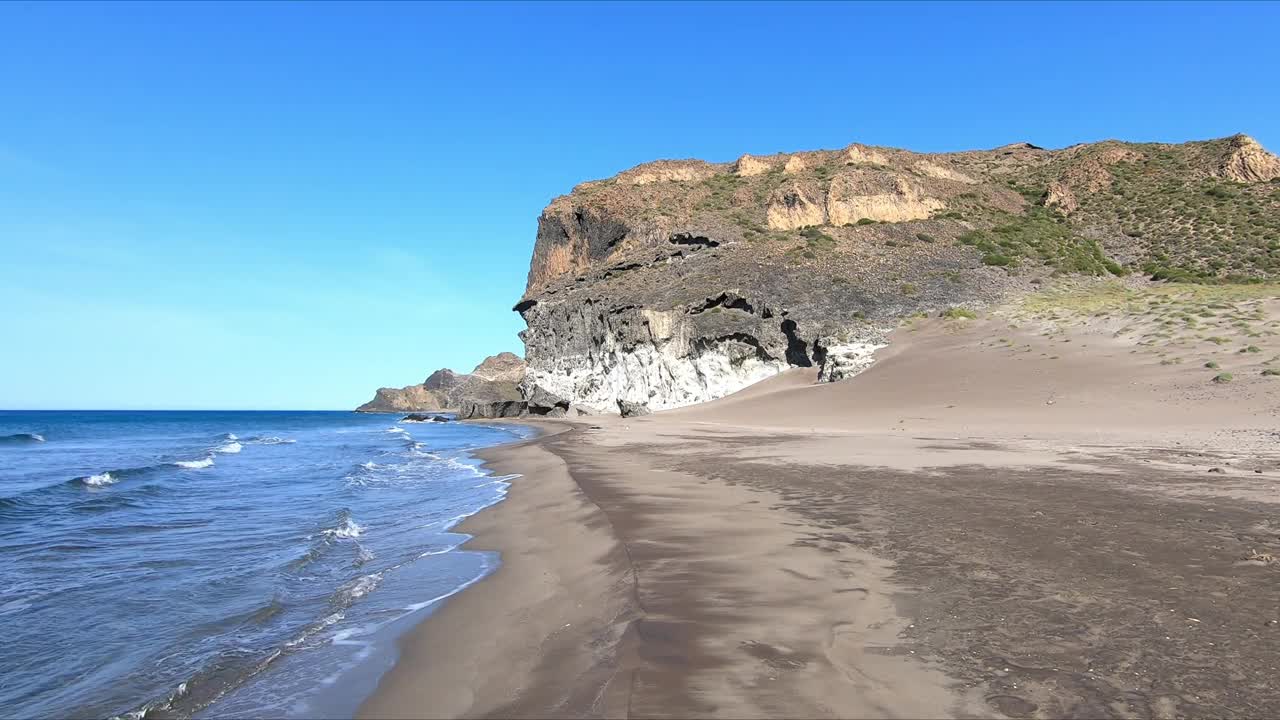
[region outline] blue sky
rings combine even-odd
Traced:
[[[438,366],[467,370],[487,354],[519,349],[520,318],[509,310],[522,293],[538,213],[550,199],[577,184],[656,158],[732,159],[740,154],[843,146],[854,141],[932,151],[988,147],[1024,140],[1051,147],[1108,138],[1175,142],[1246,132],[1280,150],[1280,46],[1270,40],[1280,26],[1280,5],[824,4],[443,5],[433,4],[89,4],[8,2],[0,11],[0,408],[348,408],[368,398],[376,386],[417,383]]]

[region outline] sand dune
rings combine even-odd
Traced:
[[[1271,360],[1274,301],[1230,303],[1214,313],[1231,332],[1180,319],[1187,307],[1156,298],[1154,308],[1048,317],[1034,308],[1006,308],[977,320],[924,319],[897,331],[872,368],[848,382],[813,386],[813,373],[798,369],[712,403],[633,419],[603,418],[537,440],[484,453],[502,471],[523,472],[508,501],[467,523],[479,546],[503,550],[504,566],[418,629],[395,671],[367,707],[365,716],[904,717],[1130,717],[1267,716],[1280,706],[1275,676],[1280,528],[1275,522],[1280,456],[1276,449],[1280,378],[1262,374]]]

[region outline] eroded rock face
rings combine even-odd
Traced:
[[[929,218],[934,212],[946,207],[942,201],[926,196],[907,178],[880,171],[855,170],[837,175],[831,183],[826,202],[829,223],[833,225],[852,224],[864,219],[880,222],[898,222]]]
[[[768,228],[778,230],[788,230],[821,225],[826,222],[826,213],[820,198],[816,198],[801,185],[792,183],[776,190],[770,200],[766,215]]]
[[[944,179],[967,184],[976,184],[979,182],[970,176],[949,167],[932,162],[926,161],[921,161],[915,166],[918,171],[926,176],[940,179]]]
[[[784,173],[791,175],[798,174],[804,172],[808,165],[804,157],[800,155],[792,155],[786,161],[783,169]]]
[[[1229,140],[1229,150],[1220,165],[1217,174],[1222,177],[1238,182],[1247,183],[1269,181],[1280,177],[1280,158],[1266,150],[1252,138],[1246,135],[1236,135]]]
[[[749,155],[743,155],[737,161],[735,165],[735,171],[737,175],[747,177],[761,175],[768,172],[772,169],[772,164],[768,162]]]
[[[545,394],[593,408],[613,408],[620,399],[645,404],[656,410],[690,405],[725,395],[770,376],[785,368],[786,340],[780,328],[781,318],[776,323],[742,322],[750,313],[735,309],[745,317],[726,318],[707,315],[703,308],[684,308],[664,311],[552,300],[540,303],[523,314],[531,326],[524,339],[532,365],[525,385],[538,388]]]
[[[420,411],[435,411],[445,409],[437,395],[421,385],[413,385],[402,388],[378,388],[373,399],[357,408],[356,412],[393,412],[398,413]]]
[[[1061,181],[1053,181],[1049,185],[1041,201],[1045,207],[1056,209],[1065,214],[1071,213],[1079,209],[1080,205],[1075,195],[1067,185]]]
[[[519,387],[516,383],[507,381],[493,381],[477,379],[459,399],[458,412],[460,419],[481,419],[517,417],[525,413],[527,406]]]
[[[699,160],[663,160],[644,164],[620,174],[617,180],[634,185],[644,185],[661,182],[688,182],[704,179],[715,173],[715,168],[709,163]]]
[[[518,387],[525,377],[525,362],[509,351],[485,358],[470,374],[458,374],[447,368],[435,371],[421,384],[398,389],[384,388],[378,390],[374,399],[357,408],[357,412],[389,412],[456,411],[460,419],[507,417],[520,414],[525,408],[524,398]]]
[[[538,222],[538,241],[535,246],[528,279],[530,285],[540,284],[553,277],[586,269],[594,262],[607,257],[612,249],[622,243],[634,229],[620,219],[593,208],[585,208],[573,202],[555,202],[544,211]]]
[[[491,381],[506,382],[519,384],[525,377],[526,365],[523,359],[511,352],[503,352],[486,358],[472,371],[471,376]]]
[[[635,417],[649,415],[651,412],[647,404],[620,399],[617,402],[620,415],[623,417]]]
[[[1173,146],[1108,142],[1051,150],[1020,142],[991,150],[926,154],[854,144],[838,151],[810,151],[759,158],[744,154],[736,162],[666,161],[641,165],[607,180],[586,182],[551,203],[541,215],[525,296],[514,306],[529,326],[523,334],[529,370],[520,386],[530,413],[616,412],[620,400],[657,411],[718,398],[793,366],[817,367],[824,382],[845,379],[866,367],[888,331],[909,314],[997,300],[1056,271],[1030,255],[1006,270],[984,264],[981,250],[958,240],[967,234],[1044,221],[1036,204],[1056,209],[1071,242],[1136,269],[1163,250],[1149,231],[1139,243],[1117,213],[1137,183],[1185,184],[1194,193],[1217,176],[1252,182],[1275,176],[1272,157],[1246,139],[1231,138]],[[1270,196],[1252,187],[1247,196],[1265,210]]]
[[[532,415],[552,416],[556,417],[566,415],[570,409],[571,403],[569,399],[550,391],[526,377],[525,384],[520,388],[526,401],[528,412]]]
[[[866,164],[887,166],[890,162],[889,156],[883,151],[860,144],[852,144],[845,149],[844,153],[846,162],[854,164]]]

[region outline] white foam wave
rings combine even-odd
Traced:
[[[345,605],[368,594],[378,587],[382,578],[382,573],[378,572],[360,577],[348,585],[340,589],[337,596],[337,601]]]
[[[343,519],[342,523],[335,528],[330,528],[323,531],[324,535],[340,539],[353,539],[359,537],[366,529],[348,517]]]
[[[247,443],[265,445],[292,444],[296,442],[296,440],[272,436],[268,437],[259,437],[246,440]]]
[[[392,433],[396,433],[408,435],[408,431],[403,428],[394,426],[393,427],[387,428],[384,432]]]
[[[38,442],[45,442],[45,438],[41,435],[37,433],[30,433],[30,437],[34,440]]]
[[[233,440],[232,441],[218,448],[217,447],[217,452],[225,454],[234,454],[242,451],[242,444]]]
[[[295,647],[303,643],[316,633],[344,619],[346,614],[342,612],[335,612],[327,616],[316,625],[304,630],[300,635],[289,641],[284,644],[285,648]]]
[[[482,476],[486,474],[475,465],[469,464],[450,457],[442,457],[437,455],[432,458],[454,470],[463,471],[475,476]]]
[[[176,466],[187,469],[200,469],[209,467],[214,464],[214,458],[211,456],[198,460],[186,461],[178,461],[172,464]]]
[[[464,541],[439,549],[422,552],[416,557],[421,558],[443,554],[450,552],[460,547],[460,546],[466,542]]]
[[[233,433],[226,433],[225,439],[229,441],[235,441],[239,439],[237,435]]]
[[[361,467],[367,470],[374,470],[382,466],[370,461],[361,464]]]
[[[104,472],[83,478],[83,483],[89,486],[98,487],[113,484],[118,480],[108,472]]]

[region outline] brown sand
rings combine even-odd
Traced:
[[[991,320],[960,325],[933,320],[899,332],[873,368],[849,382],[814,387],[807,371],[794,371],[715,403],[637,419],[606,419],[483,455],[498,472],[522,472],[508,500],[466,522],[473,546],[501,550],[503,567],[450,602],[407,639],[402,659],[361,712],[364,717],[508,716],[763,717],[1260,717],[1280,714],[1280,582],[1280,535],[1276,417],[1280,379],[1249,377],[1218,386],[1189,364],[1165,365],[1108,332],[1084,329],[1052,335]]]

